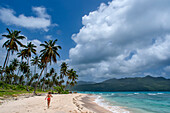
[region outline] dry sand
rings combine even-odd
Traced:
[[[0,106],[0,113],[110,113],[110,112],[94,103],[93,101],[90,101],[86,98],[87,94],[55,94],[57,95],[53,95],[53,97],[51,101],[51,104],[49,109],[47,108],[47,104],[45,98],[45,96],[35,96],[27,98],[20,98],[17,100],[9,101],[5,102],[1,105]]]

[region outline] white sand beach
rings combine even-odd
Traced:
[[[47,108],[47,104],[45,98],[47,96],[35,96],[27,98],[22,98],[18,97],[18,100],[12,100],[4,102],[1,106],[0,104],[0,113],[111,113],[111,112],[99,106],[95,103],[92,100],[89,104],[89,100],[86,101],[84,97],[89,96],[86,94],[54,94],[52,100],[51,99],[51,104],[49,109]],[[82,98],[84,99],[82,102]]]

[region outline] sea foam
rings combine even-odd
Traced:
[[[113,106],[109,104],[110,103],[106,101],[100,96],[96,96],[96,98],[94,102],[98,104],[99,106],[103,107],[108,110],[112,112],[113,113],[131,113],[123,108],[124,107],[118,106]]]

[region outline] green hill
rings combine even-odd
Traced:
[[[158,77],[147,76],[145,77],[126,78],[116,79],[115,78],[104,81],[104,82],[92,84],[78,84],[71,90],[84,91],[170,91],[170,79],[166,79],[162,77]]]

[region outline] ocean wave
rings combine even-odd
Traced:
[[[105,101],[101,96],[97,96],[94,102],[98,104],[99,106],[103,107],[108,110],[112,112],[113,113],[131,113],[123,108],[124,107],[118,106],[113,106],[108,103],[110,102]]]
[[[156,93],[159,94],[164,94],[162,93]]]
[[[148,93],[148,95],[160,95],[164,93],[162,93]]]
[[[148,95],[158,95],[155,93],[148,93]]]
[[[133,93],[137,95],[138,94],[140,93]]]

